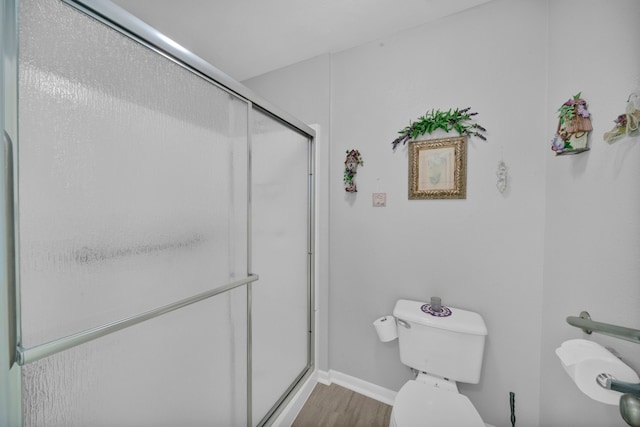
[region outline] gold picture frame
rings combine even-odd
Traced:
[[[467,135],[454,137],[410,142],[409,147],[409,199],[466,199],[466,157]]]

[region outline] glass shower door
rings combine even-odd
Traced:
[[[248,103],[142,45],[58,0],[24,0],[20,1],[18,186],[19,266],[24,425],[31,426],[142,426],[209,425],[242,426],[247,425],[247,286],[247,215]],[[65,350],[65,342],[107,329],[115,324],[209,292],[211,297]],[[226,290],[228,284],[240,281],[238,286]]]
[[[258,425],[311,367],[311,323],[310,315],[312,259],[310,225],[311,154],[312,148],[310,140],[287,125],[260,110],[254,109],[252,113],[252,139],[251,143],[252,177],[252,268],[260,274],[260,280],[252,286],[252,387],[253,425]]]
[[[278,111],[235,82],[108,1],[96,0],[0,0],[3,54],[3,117],[5,129],[5,182],[0,187],[5,199],[1,226],[0,321],[0,341],[8,350],[1,358],[0,385],[0,424],[35,426],[162,426],[188,425],[249,426],[270,423],[279,406],[312,369],[313,208],[312,149],[313,130],[288,114]],[[16,363],[5,363],[15,353]]]

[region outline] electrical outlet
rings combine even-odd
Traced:
[[[385,207],[386,205],[386,193],[372,193],[372,199],[374,208],[375,207]]]

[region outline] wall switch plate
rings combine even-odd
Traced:
[[[386,205],[386,193],[372,193],[373,206],[376,207],[385,207]]]

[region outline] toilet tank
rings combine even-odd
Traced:
[[[487,328],[482,317],[477,313],[446,306],[451,314],[445,317],[440,316],[449,312],[430,314],[428,303],[406,300],[398,300],[394,309],[393,314],[397,320],[400,357],[403,364],[421,371],[436,375],[460,382],[479,383]]]

